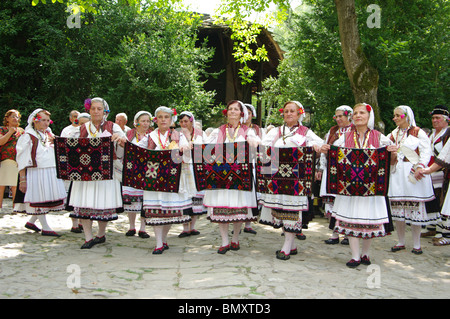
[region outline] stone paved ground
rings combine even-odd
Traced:
[[[201,217],[197,225],[201,235],[181,239],[177,237],[182,228],[181,224],[173,226],[169,234],[169,250],[160,255],[151,254],[155,244],[152,229],[147,227],[152,238],[126,237],[124,234],[128,228],[127,216],[123,215],[116,221],[109,223],[106,243],[98,245],[89,250],[80,250],[84,235],[70,232],[71,223],[67,212],[48,215],[49,224],[63,236],[57,238],[45,237],[27,230],[23,227],[29,217],[19,214],[0,214],[0,298],[66,298],[70,299],[141,298],[211,299],[220,298],[252,299],[329,298],[407,298],[429,298],[448,299],[450,279],[450,246],[439,247],[433,246],[430,239],[422,239],[424,254],[417,256],[410,253],[410,249],[395,253],[390,253],[390,247],[396,243],[396,234],[375,240],[372,247],[372,266],[360,266],[356,269],[349,269],[344,265],[350,258],[350,247],[341,245],[328,246],[322,242],[330,235],[325,218],[316,218],[304,232],[307,237],[306,241],[298,241],[299,254],[286,261],[277,260],[274,252],[282,246],[281,231],[255,223],[256,235],[242,233],[240,241],[242,249],[222,255],[216,254],[220,241],[218,226]],[[11,210],[11,202],[5,199],[4,208]]]

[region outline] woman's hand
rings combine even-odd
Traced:
[[[315,173],[315,180],[318,181],[322,180],[322,178],[323,172],[321,170],[317,170]]]
[[[19,184],[19,190],[23,193],[25,194],[27,189],[27,184],[26,180],[22,180],[24,181],[20,181]]]
[[[399,148],[397,145],[390,145],[388,146],[387,147],[387,151],[390,152],[397,152]]]
[[[126,137],[120,137],[122,136],[116,133],[111,136],[111,140],[112,142],[116,142],[116,140],[118,144],[122,147],[124,147],[127,140]]]
[[[321,148],[320,147],[320,152],[326,154],[327,154],[331,147],[331,145],[329,144],[323,144]]]

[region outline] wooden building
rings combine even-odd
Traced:
[[[283,52],[273,38],[272,34],[268,30],[263,29],[257,38],[257,45],[260,46],[264,45],[268,53],[268,61],[256,62],[249,63],[249,67],[256,71],[253,79],[253,83],[242,85],[238,73],[240,66],[235,60],[232,55],[233,47],[233,42],[230,37],[232,32],[227,25],[215,24],[209,15],[204,15],[204,20],[202,25],[199,29],[198,39],[201,43],[206,37],[208,40],[208,46],[215,48],[215,53],[207,71],[211,73],[220,73],[217,78],[209,77],[205,85],[206,90],[216,90],[215,105],[224,104],[231,100],[237,99],[247,103],[252,103],[252,95],[262,91],[262,81],[269,76],[277,76],[277,68],[280,62],[283,58]],[[256,122],[261,124],[261,106],[259,101],[255,106],[257,110],[258,114]]]

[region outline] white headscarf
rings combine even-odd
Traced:
[[[37,108],[39,109],[35,109],[29,116],[27,120],[28,125],[25,128],[25,130],[26,132],[35,131],[34,126],[33,128],[33,123],[35,118],[37,114],[45,110],[41,108]],[[52,133],[52,131],[50,127],[48,127],[47,130],[48,132]]]
[[[107,102],[102,98],[98,97],[96,97],[92,99],[86,99],[85,102],[85,108],[88,113],[90,110],[90,106],[91,106],[93,102],[98,102],[102,103],[104,111],[103,120],[102,122],[105,122],[110,112],[109,106]],[[89,105],[89,109],[86,109],[86,106]]]
[[[350,121],[352,119],[353,111],[353,110],[350,106],[346,105],[342,105],[338,107],[335,111],[343,111],[343,112],[347,111],[348,113],[347,117]]]
[[[368,125],[367,125],[370,130],[373,130],[374,128],[375,118],[374,114],[373,107],[366,103],[359,103],[356,105],[361,104],[367,107],[370,107],[369,116],[369,118]]]
[[[27,120],[28,125],[27,126],[25,129],[26,130],[28,130],[33,128],[33,123],[36,116],[39,112],[43,111],[42,107],[37,109],[35,109],[29,116]]]
[[[153,118],[150,112],[146,111],[138,111],[134,117],[133,123],[135,127],[138,123],[139,117],[145,114],[149,116],[150,120],[150,126],[153,126],[154,124],[154,122],[152,120]]]
[[[190,119],[192,123],[193,127],[195,127],[195,123],[196,123],[194,115],[189,111],[184,111],[180,113],[180,118],[182,114],[183,115],[187,115]]]
[[[78,120],[82,118],[86,118],[90,120],[91,118],[90,114],[85,112],[81,113],[80,113],[77,118]]]
[[[416,124],[414,114],[412,110],[409,106],[403,105],[399,105],[401,106],[397,106],[396,109],[399,108],[406,114],[407,120],[410,126],[416,126]]]
[[[289,101],[284,104],[283,108],[284,110],[284,108],[287,104],[292,103],[296,104],[299,108],[300,109],[303,111],[300,115],[298,122],[301,127],[302,123],[302,122],[305,116],[305,110],[303,106],[300,102],[296,101]]]
[[[172,117],[172,123],[175,123],[177,120],[177,115],[175,115],[175,109],[170,109],[169,107],[163,106],[159,106],[155,111],[155,117],[157,117],[158,113],[162,111],[163,112],[165,112],[171,115]]]
[[[250,109],[252,112],[253,117],[256,117],[257,116],[255,108],[252,104],[246,104],[248,103],[244,104],[246,107],[250,108]]]
[[[238,100],[232,100],[234,101],[230,101],[227,105],[227,110],[228,108],[228,106],[237,102],[241,107],[242,111],[244,115],[245,116],[241,116],[240,121],[241,124],[246,122],[248,119],[248,110],[244,103]]]

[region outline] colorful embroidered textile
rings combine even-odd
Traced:
[[[111,180],[113,177],[113,144],[110,137],[88,138],[68,138],[56,137],[55,142],[55,155],[57,166],[57,177],[64,180],[77,181],[90,181]]]
[[[386,147],[375,149],[356,149],[331,146],[328,156],[327,171],[327,192],[331,194],[353,196],[386,196],[389,183],[390,155]]]
[[[149,150],[127,142],[125,146],[125,152],[123,162],[123,176],[122,178],[123,186],[127,186],[148,191],[156,191],[163,192],[178,193],[181,173],[181,157],[179,157],[178,151],[164,150],[157,151],[153,150]]]
[[[257,176],[257,191],[261,193],[274,194],[294,195],[301,196],[308,196],[312,194],[312,185],[314,178],[315,153],[313,147],[278,148],[264,147],[260,147],[260,152],[258,153]]]
[[[192,153],[194,161],[194,173],[197,190],[200,191],[206,189],[232,189],[248,191],[252,191],[252,170],[253,166],[249,160],[249,146],[247,142],[237,142],[235,143],[203,144],[195,144]]]

